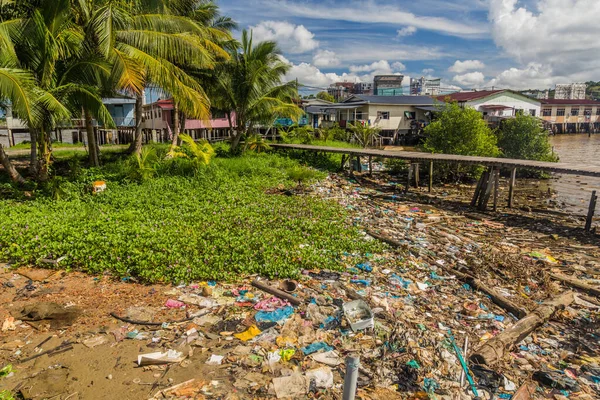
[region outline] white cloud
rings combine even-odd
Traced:
[[[333,67],[338,66],[341,62],[337,56],[335,52],[328,50],[318,50],[313,57],[313,64],[318,67]]]
[[[435,71],[436,70],[429,68],[425,68],[427,69],[423,69],[422,72],[424,75],[425,76],[431,76]]]
[[[600,42],[598,38],[600,34],[600,25],[597,17],[600,13],[600,0],[537,0],[534,9],[529,1],[522,7],[517,0],[490,0],[488,17],[491,23],[492,35],[496,44],[504,50],[506,54],[515,58],[520,64],[520,68],[512,68],[503,72],[497,77],[497,81],[510,86],[524,84],[523,79],[532,77],[531,84],[524,87],[539,88],[546,88],[560,81],[569,82],[596,79],[600,65]],[[545,80],[541,71],[551,74]]]
[[[460,75],[453,76],[453,81],[457,83],[462,86],[471,88],[476,87],[480,87],[485,80],[485,75],[481,72],[471,72]]]
[[[342,5],[336,5],[320,2],[295,2],[288,0],[262,0],[264,7],[276,7],[284,14],[315,19],[356,22],[361,24],[368,23],[374,23],[389,24],[397,26],[410,26],[420,29],[434,31],[449,35],[463,37],[481,37],[486,35],[488,31],[487,26],[481,23],[472,21],[466,22],[458,22],[442,17],[416,15],[410,12],[404,11],[401,7],[372,0],[368,1],[350,1]]]
[[[288,22],[272,21],[261,21],[258,25],[249,27],[253,33],[253,38],[256,42],[263,41],[276,41],[282,50],[291,53],[304,53],[315,49],[320,45],[314,38],[314,34],[312,33],[302,25],[295,25]]]
[[[378,71],[382,74],[390,74],[401,71],[407,68],[400,62],[394,62],[391,66],[387,60],[381,60],[365,65],[351,65],[349,68],[350,72],[367,72]]]
[[[460,74],[470,70],[474,70],[486,68],[485,67],[484,63],[478,60],[466,60],[464,61],[456,60],[453,66],[451,66],[448,70],[455,73]]]
[[[553,71],[548,65],[544,65],[537,63],[529,63],[526,67],[521,69],[517,68],[511,68],[502,72],[495,78],[485,85],[488,86],[493,86],[501,88],[510,88],[522,90],[526,89],[549,88],[558,82],[556,80],[561,78],[553,75]],[[564,82],[568,82],[566,77]]]
[[[416,33],[417,32],[417,28],[413,26],[407,26],[397,31],[397,36],[399,37],[403,37],[410,36]]]

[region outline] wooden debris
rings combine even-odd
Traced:
[[[252,281],[252,286],[278,297],[282,299],[288,300],[292,305],[298,306],[302,304],[302,301],[296,297],[292,295],[278,289],[256,280]]]
[[[575,278],[560,274],[550,273],[550,277],[561,282],[586,293],[595,296],[600,297],[600,288],[589,286],[585,282]]]
[[[477,364],[493,365],[501,361],[511,348],[522,340],[540,326],[547,322],[556,311],[570,305],[574,300],[574,296],[573,292],[568,292],[556,298],[545,302],[535,310],[520,320],[514,325],[483,344],[474,353],[470,358],[471,361]]]

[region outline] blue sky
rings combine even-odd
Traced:
[[[285,58],[292,66],[288,79],[298,78],[300,82],[316,87],[325,87],[336,80],[369,81],[373,75],[383,73],[401,73],[408,77],[441,77],[443,86],[464,88],[511,87],[516,89],[553,87],[557,83],[600,79],[600,42],[598,38],[600,34],[600,0],[421,0],[417,1],[345,0],[219,0],[222,13],[235,19],[242,28],[252,28],[256,39],[277,40]]]

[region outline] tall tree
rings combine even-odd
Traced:
[[[252,34],[245,30],[242,33],[241,47],[231,50],[231,59],[223,67],[219,80],[220,91],[222,97],[219,102],[223,108],[230,110],[234,113],[236,121],[236,129],[233,133],[231,147],[232,151],[236,151],[242,138],[258,124],[262,123],[266,124],[271,123],[275,116],[298,118],[302,114],[302,110],[294,104],[293,99],[297,97],[297,90],[295,82],[283,83],[284,76],[289,70],[290,66],[281,59],[279,50],[275,42],[267,41],[253,44]]]

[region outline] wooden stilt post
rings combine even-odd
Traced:
[[[411,184],[413,172],[413,165],[411,162],[409,165],[407,182],[405,186],[405,188],[404,192],[407,193]]]
[[[352,154],[349,154],[350,173],[351,174],[353,174],[354,170],[354,167]]]
[[[510,181],[509,185],[508,206],[508,208],[512,208],[513,204],[514,193],[514,189],[516,178],[516,168],[513,168],[511,171]]]
[[[432,192],[433,178],[433,161],[430,161],[429,166],[429,181],[428,192],[430,193]]]
[[[415,184],[415,186],[418,190],[419,186],[419,166],[420,166],[419,163],[415,163],[414,166]]]
[[[480,200],[479,205],[479,209],[484,212],[487,208],[487,204],[491,195],[494,183],[494,177],[495,169],[494,167],[490,167],[490,169],[487,175],[487,184],[485,188],[485,190]]]
[[[368,158],[369,172],[370,177],[372,174],[372,156],[369,156]]]
[[[343,173],[344,170],[344,168],[346,161],[346,155],[344,154],[342,154],[341,165],[340,164],[340,169]]]
[[[594,190],[591,197],[589,207],[585,228],[586,232],[590,232],[593,220],[593,219],[595,212],[597,200],[596,190]]]
[[[473,207],[477,206],[480,199],[481,198],[481,194],[485,185],[487,181],[487,177],[488,171],[486,170],[481,176],[476,187],[476,189],[473,198],[471,202],[471,206]]]
[[[493,211],[496,212],[497,210],[498,201],[499,189],[499,183],[500,169],[496,168],[494,176],[494,192],[493,207]]]

